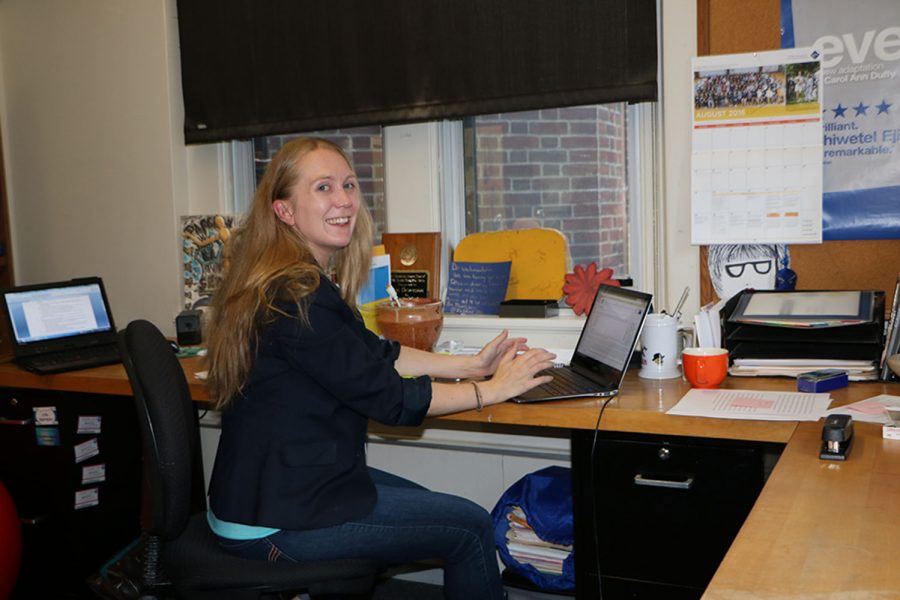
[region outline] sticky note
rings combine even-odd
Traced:
[[[92,438],[84,442],[76,445],[73,448],[75,456],[75,462],[79,463],[84,461],[91,457],[99,455],[99,446],[97,438]]]

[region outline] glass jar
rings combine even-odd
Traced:
[[[383,336],[387,339],[398,341],[402,345],[428,351],[432,350],[440,335],[443,323],[442,301],[428,298],[401,298],[399,307],[390,302],[384,302],[376,306],[376,319]]]

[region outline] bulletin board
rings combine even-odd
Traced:
[[[790,244],[791,267],[798,275],[797,289],[864,289],[883,290],[886,294],[886,308],[891,306],[900,266],[900,240],[853,240],[849,241],[828,241],[814,245]],[[697,0],[698,38],[698,54],[702,56],[780,49],[780,0]],[[706,303],[716,298],[707,268],[707,246],[700,248],[701,278],[701,303]]]

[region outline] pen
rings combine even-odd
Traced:
[[[689,293],[689,287],[686,286],[678,302],[672,315],[674,316],[676,320],[681,317],[681,309]]]
[[[389,282],[386,286],[386,290],[390,298],[391,302],[394,306],[400,307],[401,305],[398,295],[394,287]]]

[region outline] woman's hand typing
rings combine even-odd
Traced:
[[[520,351],[520,343],[509,343],[504,353],[494,355],[493,343],[502,346],[506,335],[502,334],[485,347],[490,349],[482,359],[490,357],[487,363],[489,369],[493,369],[493,375],[490,379],[476,382],[484,406],[497,404],[519,395],[536,386],[551,380],[551,376],[536,376],[541,370],[552,367],[555,355],[543,349],[532,348]],[[473,409],[478,406],[475,386],[464,383],[436,383],[432,384],[432,401],[427,414],[432,416]]]
[[[504,330],[484,346],[479,353],[473,356],[471,372],[467,377],[474,378],[482,378],[492,375],[496,372],[504,357],[512,348],[518,353],[528,349],[525,338],[508,338],[508,331]]]
[[[530,348],[519,354],[515,348],[511,348],[501,356],[497,367],[491,379],[479,383],[483,394],[484,405],[489,405],[499,403],[515,397],[539,385],[550,381],[553,378],[547,375],[537,376],[540,371],[553,367],[556,355],[544,349],[538,348]]]

